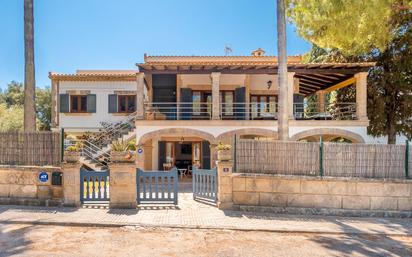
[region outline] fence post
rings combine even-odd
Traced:
[[[65,151],[64,146],[64,128],[61,128],[61,162],[65,161],[64,160],[64,149]]]
[[[320,168],[320,176],[323,177],[324,172],[323,161],[323,157],[324,147],[323,138],[321,135],[320,140],[319,158],[320,164],[319,162]]]
[[[410,151],[409,146],[409,142],[407,139],[406,141],[405,158],[405,176],[407,180],[409,177],[409,154],[410,156],[409,151]]]

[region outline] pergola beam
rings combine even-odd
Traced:
[[[348,86],[356,83],[356,79],[357,78],[354,77],[350,78],[346,80],[334,85],[330,87],[325,89],[326,92],[331,92]]]

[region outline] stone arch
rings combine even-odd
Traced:
[[[298,141],[302,139],[310,137],[326,135],[332,137],[330,138],[342,137],[348,139],[354,143],[365,143],[365,141],[362,136],[356,133],[349,131],[341,129],[331,128],[318,128],[316,129],[311,129],[306,131],[300,132],[296,134],[289,139],[292,141]]]
[[[166,135],[176,135],[180,136],[183,135],[183,136],[187,135],[199,137],[210,142],[210,143],[214,143],[215,142],[215,138],[212,134],[202,131],[194,129],[184,128],[168,128],[164,129],[161,129],[150,132],[147,133],[142,135],[138,140],[138,144],[141,145],[145,143],[146,141],[156,137],[160,137]]]
[[[236,134],[237,136],[248,135],[253,135],[266,137],[270,137],[276,139],[278,139],[278,135],[277,131],[267,129],[257,128],[246,128],[242,129],[238,129],[230,131],[221,134],[216,138],[219,140],[221,140],[225,138],[230,138],[234,136]]]

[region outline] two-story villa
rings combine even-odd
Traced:
[[[66,133],[81,133],[98,130],[101,126],[100,122],[117,122],[132,117],[135,121],[135,128],[130,129],[129,138],[134,137],[141,148],[139,152],[138,165],[147,169],[161,169],[175,166],[185,168],[195,165],[208,168],[212,166],[217,156],[213,146],[220,141],[230,143],[234,137],[262,140],[278,140],[278,84],[277,71],[278,65],[276,56],[265,56],[264,50],[258,49],[249,56],[145,56],[144,63],[137,64],[138,70],[126,71],[79,71],[74,74],[49,73],[52,83],[53,107],[52,116],[53,128],[57,129],[64,128]],[[289,136],[292,141],[317,141],[322,136],[325,141],[343,138],[354,143],[377,142],[367,134],[367,73],[374,63],[310,64],[302,63],[301,57],[291,55],[288,59],[288,96]],[[327,104],[324,97],[327,93],[354,84],[356,88],[356,102]],[[317,95],[315,102],[307,97]]]

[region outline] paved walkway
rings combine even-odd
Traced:
[[[326,233],[376,234],[399,235],[412,235],[412,219],[357,218],[286,215],[262,213],[253,213],[234,211],[222,211],[213,206],[193,201],[191,191],[188,189],[179,194],[179,206],[153,206],[143,207],[136,210],[111,210],[104,207],[69,208],[24,207],[18,206],[0,206],[0,223],[18,223],[45,224],[90,226],[151,226],[168,227],[234,229],[241,230],[255,230],[281,232]]]

